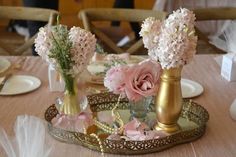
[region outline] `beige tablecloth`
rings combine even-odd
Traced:
[[[148,157],[179,157],[211,157],[235,157],[236,151],[236,122],[231,119],[228,111],[231,103],[236,97],[236,82],[228,82],[220,76],[220,68],[215,61],[213,55],[197,55],[191,64],[184,66],[183,71],[183,77],[189,79],[199,82],[204,88],[204,93],[200,96],[192,100],[197,102],[207,109],[210,115],[210,119],[208,123],[205,135],[199,139],[191,143],[182,144],[161,152],[145,155]],[[36,116],[43,119],[46,108],[54,102],[56,97],[61,96],[63,93],[53,93],[49,91],[48,87],[47,64],[42,61],[40,57],[27,57],[22,69],[17,73],[22,74],[37,76],[42,82],[41,88],[27,94],[12,96],[0,96],[0,126],[6,130],[8,134],[13,135],[13,126],[17,115],[27,114]],[[86,157],[102,156],[99,152],[96,152],[80,146],[58,142],[49,136],[48,139],[53,146],[53,151],[51,155],[53,157],[79,157],[77,156]],[[21,57],[7,57],[12,63]],[[119,156],[117,155],[105,155],[108,156]]]

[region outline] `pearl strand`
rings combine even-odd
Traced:
[[[94,134],[96,133],[91,133],[93,134],[90,134],[90,136],[96,138],[97,142],[98,141],[100,149],[102,156],[104,156],[104,151],[101,140],[98,136],[99,135]]]
[[[120,95],[116,104],[112,110],[111,110],[113,118],[114,116],[115,118],[115,122],[117,122],[120,126],[119,128],[115,128],[115,129],[108,126],[107,125],[100,122],[95,118],[94,117],[94,122],[97,127],[110,134],[114,134],[121,133],[123,132],[123,128],[124,124],[123,120],[122,120],[120,115],[118,111],[116,111],[117,108],[120,103],[121,95]]]

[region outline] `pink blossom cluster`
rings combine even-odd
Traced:
[[[55,65],[56,62],[55,59],[51,58],[49,58],[50,52],[51,47],[52,49],[52,42],[51,42],[53,37],[51,32],[51,28],[50,27],[46,28],[45,27],[41,27],[39,30],[38,35],[37,33],[37,38],[35,40],[35,50],[38,54],[38,55],[42,57],[43,60],[47,60],[46,61]]]
[[[159,81],[161,73],[161,66],[157,62],[149,60],[145,60],[137,65],[130,66],[126,65],[122,66],[115,66],[108,70],[104,79],[104,84],[109,90],[110,91],[116,94],[119,94],[124,97],[126,96],[129,100],[136,101],[140,100],[144,97],[155,95],[159,87]]]
[[[69,38],[72,42],[71,54],[72,58],[71,60],[74,61],[73,70],[76,73],[80,73],[85,68],[86,70],[86,67],[89,63],[90,60],[94,54],[96,45],[96,40],[94,35],[87,31],[78,27],[72,27],[70,30],[69,34]]]
[[[93,55],[95,51],[96,45],[96,40],[95,36],[91,33],[79,27],[73,27],[68,31],[66,26],[60,25],[52,27],[44,27],[40,28],[37,38],[35,40],[35,45],[36,51],[43,59],[52,64],[56,67],[60,69],[60,64],[66,60],[71,62],[68,63],[70,67],[68,74],[77,75],[83,72]],[[62,51],[68,47],[69,47],[69,53],[63,56],[59,57],[61,58],[50,57],[54,52],[52,51],[53,47],[55,50],[55,47],[59,47],[57,49],[61,49]],[[58,38],[61,42],[55,42]]]
[[[166,69],[178,67],[186,64],[191,61],[196,51],[197,36],[194,35],[194,26],[195,16],[192,11],[182,8],[172,13],[165,21],[161,22],[153,18],[149,18],[144,21],[140,34],[143,38],[144,45],[149,50],[149,55],[152,59],[157,61],[161,63],[162,68],[166,68]]]

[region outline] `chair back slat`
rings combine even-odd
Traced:
[[[203,21],[220,20],[235,20],[236,18],[236,8],[229,7],[225,8],[226,7],[222,8],[206,8],[196,9],[192,11],[194,12],[196,17],[196,21]],[[198,29],[196,27],[196,32],[198,36],[198,38],[204,42],[207,46],[207,47],[211,47],[215,52],[216,53],[222,54],[223,53],[227,53],[225,52],[214,45],[210,43],[210,41],[206,35]]]
[[[48,26],[53,25],[56,23],[56,18],[59,14],[56,10],[40,8],[22,7],[4,6],[0,6],[0,19],[5,19],[22,20],[26,20],[37,21],[46,22]],[[6,51],[7,53],[8,51],[8,55],[21,55],[34,44],[34,40],[36,36],[36,35],[25,41],[25,43],[24,44],[13,50],[14,49],[7,48],[3,46],[0,48],[5,50],[4,55]],[[2,42],[1,45],[4,45]]]
[[[162,20],[165,18],[166,14],[165,12],[159,11],[144,10],[138,9],[118,9],[104,8],[100,8],[98,9],[87,9],[85,10],[86,14],[91,21],[113,21],[115,20],[120,21],[137,22],[141,22],[148,17],[155,17]]]
[[[53,14],[58,14],[58,12],[50,9],[33,8],[27,7],[12,7],[0,6],[0,18],[3,19],[7,19],[24,20],[34,20],[46,22],[49,21],[50,15]]]
[[[127,52],[131,54],[136,52],[139,48],[143,46],[143,44],[142,40],[139,40],[139,41],[135,43],[126,50],[122,49],[116,45],[116,43],[111,40],[106,34],[101,31],[94,25],[91,23],[98,21],[119,21],[124,22],[122,21],[129,22],[136,22],[140,23],[144,21],[147,17],[154,17],[161,20],[165,19],[166,15],[166,13],[161,11],[145,10],[137,9],[124,9],[104,8],[92,8],[90,9],[85,9],[80,11],[79,14],[79,18],[82,19],[83,24],[85,29],[90,31],[93,33],[104,43],[115,53],[122,53]]]
[[[196,16],[197,21],[214,20],[232,20],[236,19],[236,8],[206,8],[204,9],[197,9],[193,10]]]

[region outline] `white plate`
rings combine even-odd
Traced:
[[[182,95],[183,98],[190,98],[198,96],[201,94],[202,94],[203,90],[204,90],[202,86],[203,85],[201,85],[198,83],[194,81],[186,79],[181,79],[181,83]]]
[[[111,59],[110,61],[108,60],[102,60],[104,61],[92,62],[90,63],[87,68],[89,72],[93,75],[96,75],[100,73],[104,73],[106,70],[107,69],[106,64],[107,64],[111,63]],[[131,55],[129,60],[125,62],[127,62],[127,64],[135,64],[140,62],[146,59],[145,56],[143,56]]]
[[[88,71],[93,75],[98,75],[100,73],[104,73],[106,69],[107,69],[105,65],[100,63],[91,63],[93,64],[89,64],[87,67]]]
[[[9,68],[11,64],[8,60],[4,58],[0,58],[0,73],[4,72],[5,71]]]
[[[37,78],[32,76],[24,75],[14,75],[8,79],[0,93],[0,95],[14,95],[26,93],[30,92],[36,89],[41,85],[41,81]],[[1,82],[3,78],[0,78],[0,82]]]
[[[105,73],[105,72],[107,69],[106,64],[108,64],[112,61],[105,60],[103,61],[93,62],[88,65],[87,68],[90,73],[92,76],[92,77],[94,76],[95,77],[88,81],[91,83],[96,84],[103,84],[103,80]],[[129,65],[138,63],[146,59],[145,56],[131,55],[130,58],[130,60],[126,61]]]

